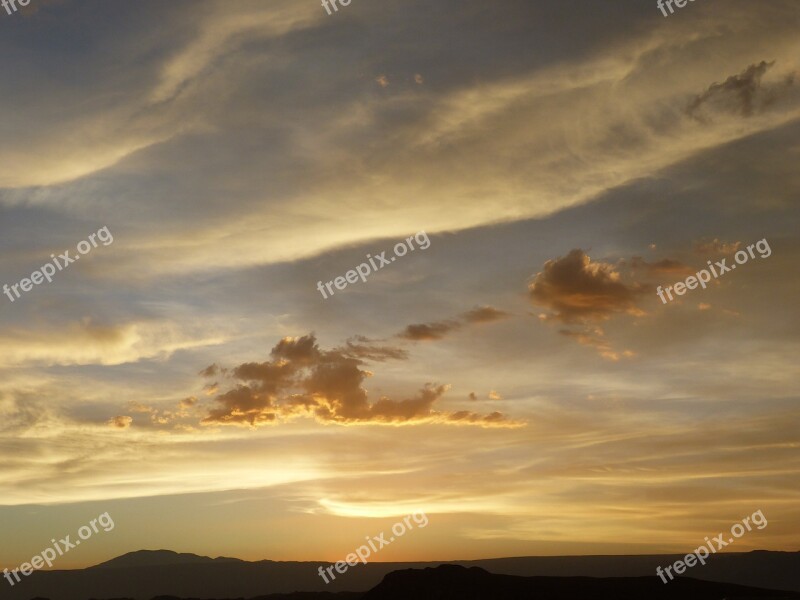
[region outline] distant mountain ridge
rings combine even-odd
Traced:
[[[331,596],[340,592],[367,593],[388,581],[402,583],[395,574],[385,580],[388,573],[442,566],[480,567],[480,574],[470,571],[457,577],[545,577],[552,582],[558,578],[571,581],[587,577],[605,580],[612,578],[640,578],[674,590],[687,585],[685,577],[665,585],[655,576],[655,567],[671,565],[684,556],[677,555],[529,557],[416,563],[372,563],[355,566],[326,585],[318,575],[318,568],[330,564],[326,562],[278,562],[265,560],[254,562],[224,557],[213,558],[164,550],[143,550],[129,553],[86,569],[67,571],[37,571],[14,586],[5,586],[3,600],[29,600],[33,598],[48,598],[52,600],[85,600],[89,598],[127,598],[135,600],[149,600],[158,596],[187,599],[263,598],[271,594],[284,594],[286,599],[325,598],[346,599],[358,597],[348,594]],[[714,554],[705,566],[697,566],[685,572],[700,586],[701,580],[748,586],[755,588],[800,592],[800,552],[760,552]],[[546,600],[547,595],[535,595],[536,600]],[[617,585],[652,585],[616,582]],[[424,596],[415,595],[413,600],[421,600]],[[434,596],[442,600],[451,596]],[[647,594],[647,600],[658,597]],[[703,600],[715,600],[713,595]]]
[[[130,552],[102,563],[89,567],[90,569],[107,568],[116,568],[189,564],[195,564],[219,562],[246,562],[239,559],[226,557],[212,558],[189,553],[179,553],[169,550],[140,550],[138,551]]]

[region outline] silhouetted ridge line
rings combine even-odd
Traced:
[[[196,564],[220,562],[243,562],[238,559],[223,557],[213,558],[187,553],[179,553],[169,550],[140,550],[125,554],[89,568],[111,568],[134,567],[157,566],[187,564]]]
[[[656,577],[616,578],[562,577],[526,577],[492,574],[478,567],[467,568],[455,565],[443,565],[435,568],[399,570],[388,574],[381,583],[363,596],[363,600],[570,600],[738,600],[762,598],[781,599],[800,599],[800,594],[683,578],[678,579],[666,585]]]

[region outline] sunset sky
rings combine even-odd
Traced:
[[[12,15],[0,11],[0,283],[11,286],[105,226],[114,237],[13,301],[0,294],[0,567],[14,567],[106,511],[117,525],[61,558],[56,568],[84,567],[136,549],[163,549],[253,560],[337,560],[414,510],[426,512],[430,524],[382,550],[378,560],[445,560],[529,555],[685,552],[759,509],[770,524],[739,539],[731,550],[800,550],[799,268],[800,260],[800,4],[795,0],[697,0],[665,18],[653,2],[564,0],[355,0],[330,16],[317,0],[33,1]],[[325,299],[316,288],[421,231],[431,242]],[[763,240],[768,248],[709,284],[662,304],[655,292]]]

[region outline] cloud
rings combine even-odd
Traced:
[[[408,325],[404,331],[398,336],[406,339],[416,341],[429,341],[442,339],[447,334],[452,331],[460,328],[460,323],[453,321],[444,321],[425,324],[418,324]]]
[[[640,257],[636,256],[631,259],[630,263],[631,269],[644,269],[648,275],[664,275],[668,274],[675,275],[688,275],[694,273],[695,269],[675,259],[666,258],[650,263]]]
[[[353,424],[362,423],[392,424],[429,423],[441,423],[477,425],[485,427],[518,427],[524,423],[511,420],[498,413],[484,415],[468,412],[451,413],[435,410],[434,405],[448,389],[447,385],[427,384],[411,398],[396,400],[384,396],[371,404],[363,384],[372,373],[362,368],[364,361],[347,353],[347,349],[321,350],[313,333],[302,337],[282,339],[271,351],[271,360],[261,363],[245,363],[229,370],[236,386],[214,398],[216,404],[202,421],[203,425],[225,424],[248,425],[252,427],[277,422],[299,416],[310,416],[323,423]],[[390,357],[384,353],[378,353],[381,361]]]
[[[205,368],[200,371],[199,374],[204,377],[214,377],[220,373],[220,369],[218,365],[212,364]]]
[[[518,427],[522,424],[518,422],[509,422],[507,418],[500,412],[493,412],[485,416],[481,416],[475,413],[467,411],[461,411],[447,415],[446,422],[452,423],[478,425],[484,427],[489,427],[493,426],[502,427]]]
[[[695,253],[706,256],[712,254],[722,255],[723,254],[732,254],[736,252],[741,245],[741,241],[733,242],[723,242],[716,238],[709,242],[701,241],[696,243],[694,247]]]
[[[153,407],[139,402],[133,401],[128,403],[128,410],[134,413],[151,414],[157,410]]]
[[[106,422],[108,425],[114,428],[121,429],[128,429],[131,425],[134,419],[130,416],[116,416]]]
[[[27,392],[10,392],[2,391],[0,395],[0,434],[7,434],[18,435],[34,427],[41,422],[47,420],[50,416],[50,407],[42,403],[38,394]]]
[[[463,320],[468,323],[487,323],[508,318],[510,314],[490,306],[480,306],[462,315]]]
[[[615,350],[602,329],[594,323],[606,320],[615,314],[629,314],[639,316],[646,313],[637,305],[649,286],[637,281],[624,283],[621,275],[611,263],[595,262],[580,249],[573,249],[567,256],[548,261],[529,286],[529,292],[532,302],[550,307],[552,314],[539,316],[544,320],[556,319],[575,328],[558,330],[560,334],[575,340],[581,345],[594,348],[601,357],[613,361],[634,356],[631,350]],[[630,266],[632,274],[641,268],[647,275],[682,274],[694,272],[689,267],[674,259],[663,259],[650,264],[640,257],[633,257],[630,261],[620,260],[618,264]]]
[[[476,307],[454,319],[427,323],[409,325],[397,337],[415,341],[430,341],[442,339],[451,332],[457,330],[466,325],[489,323],[510,317],[510,313],[486,305]]]
[[[581,330],[577,331],[563,329],[558,332],[562,335],[575,339],[579,344],[595,348],[600,356],[604,358],[615,362],[623,358],[629,358],[634,356],[633,352],[629,350],[625,350],[621,352],[614,350],[610,343],[605,337],[604,331],[599,328]]]
[[[169,323],[144,321],[108,325],[98,324],[89,319],[82,319],[59,327],[42,327],[27,330],[12,328],[0,335],[0,366],[35,365],[115,365],[137,362],[144,359],[169,357],[178,350],[195,348],[220,343],[223,338],[211,336],[203,331],[188,333]]]
[[[789,74],[781,82],[769,85],[762,85],[762,79],[769,69],[774,65],[775,61],[769,62],[763,61],[757,64],[752,64],[739,74],[731,76],[722,83],[714,83],[704,92],[696,97],[688,104],[686,111],[688,115],[702,121],[707,120],[707,113],[730,113],[748,117],[763,110],[775,102],[795,85],[795,74]]]
[[[186,428],[190,427],[189,423],[185,422],[191,415],[191,409],[197,405],[198,399],[194,396],[189,396],[178,401],[174,409],[164,409],[149,405],[136,401],[131,401],[127,403],[127,411],[132,413],[148,415],[149,421],[136,420],[135,425],[138,427],[161,426],[175,424],[176,429]],[[129,425],[134,424],[134,419],[131,419]],[[177,421],[184,421],[179,423],[176,424]]]
[[[375,346],[374,341],[362,336],[356,336],[346,342],[345,346],[335,349],[343,355],[348,357],[380,362],[392,359],[395,360],[404,360],[408,358],[408,352],[404,349],[392,346]]]
[[[237,387],[217,396],[214,401],[220,406],[209,410],[207,417],[203,419],[202,424],[220,423],[218,424],[245,423],[253,426],[264,423],[272,422],[277,419],[277,412],[272,398],[269,394],[261,393],[248,386],[238,385]]]
[[[248,6],[220,6],[210,17],[199,22],[199,32],[193,40],[173,56],[163,67],[159,84],[152,92],[150,100],[155,103],[171,100],[194,80],[205,73],[222,56],[233,51],[242,44],[255,39],[261,40],[281,37],[291,32],[309,28],[321,16],[309,6],[300,6],[290,0],[278,0],[270,3],[269,7],[252,4]]]
[[[639,283],[629,285],[623,282],[620,275],[611,264],[600,262],[592,262],[591,258],[579,249],[574,249],[565,257],[547,261],[544,266],[529,286],[529,296],[534,303],[548,307],[553,312],[552,317],[567,323],[581,322],[606,319],[615,313],[641,314],[636,306],[636,302],[645,290]]]
[[[375,93],[374,79],[385,68],[368,64],[369,70],[315,71],[320,52],[345,65],[348,45],[331,44],[327,35],[339,29],[317,6],[275,0],[267,7],[251,2],[233,6],[203,3],[202,10],[183,11],[149,8],[165,26],[154,32],[145,18],[129,23],[132,32],[108,32],[105,57],[122,61],[131,55],[130,39],[142,40],[142,59],[123,89],[105,76],[106,60],[75,60],[87,85],[33,89],[10,82],[7,110],[17,110],[19,125],[0,145],[0,183],[20,189],[0,195],[2,204],[41,204],[60,210],[104,211],[130,222],[137,276],[275,263],[317,255],[345,244],[408,233],[411,223],[429,222],[431,231],[451,231],[525,217],[539,217],[592,200],[605,191],[679,163],[699,150],[772,127],[797,115],[795,106],[733,130],[700,128],[682,112],[686,102],[722,74],[734,73],[750,61],[742,59],[746,23],[758,23],[765,52],[788,65],[794,52],[793,28],[763,11],[726,10],[714,20],[722,34],[703,35],[687,23],[667,33],[658,29],[633,27],[634,34],[588,54],[567,52],[552,63],[515,56],[507,68],[489,68],[507,62],[497,54],[476,72],[469,59],[471,38],[459,38],[463,51],[448,55],[449,67],[443,72],[436,49],[422,45],[404,77],[412,75],[430,59],[426,78],[441,84],[420,86],[395,98],[404,108]],[[408,33],[401,23],[416,12],[409,4],[393,26],[381,21],[380,10],[364,15],[377,28],[386,25],[399,36]],[[329,220],[331,203],[354,225],[345,232]],[[488,27],[471,11],[463,11],[464,32]],[[22,47],[19,55],[32,57],[17,70],[23,74],[38,66],[39,55]],[[151,203],[168,193],[177,209],[168,215]],[[247,151],[255,160],[229,165],[222,157]],[[461,156],[458,167],[444,170],[457,141]],[[503,41],[505,26],[486,29],[487,40]],[[687,61],[699,52],[715,56],[715,61]],[[386,219],[386,207],[403,205],[403,210]],[[63,186],[44,186],[81,176],[86,178]],[[412,59],[403,50],[391,64]],[[263,193],[265,179],[274,181],[270,194]],[[305,37],[312,26],[326,34]],[[51,110],[60,104],[72,107],[67,113]],[[514,15],[502,15],[504,23],[518,22]],[[655,70],[650,68],[655,57],[665,58]],[[274,173],[252,167],[270,164]],[[312,181],[296,173],[317,173]],[[340,118],[330,119],[329,105]],[[368,202],[380,194],[382,203]],[[38,102],[23,102],[27,94]]]
[[[501,394],[495,390],[490,390],[487,396],[488,400],[504,400]],[[478,401],[478,395],[471,391],[468,395],[468,399],[471,401]]]

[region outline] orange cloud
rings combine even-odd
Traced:
[[[586,346],[594,347],[600,356],[609,360],[618,361],[622,358],[629,358],[634,356],[633,352],[626,350],[621,352],[614,350],[610,343],[605,337],[604,331],[598,327],[590,331],[588,330],[580,331],[560,330],[559,333],[568,337],[574,338],[580,344]]]
[[[640,257],[636,256],[631,259],[630,263],[631,269],[645,269],[648,275],[652,275],[656,276],[663,275],[676,275],[676,276],[693,274],[697,271],[689,266],[675,259],[665,258],[652,263],[649,263]]]
[[[452,413],[435,410],[434,405],[449,388],[445,385],[427,384],[413,397],[401,400],[382,397],[371,403],[363,382],[372,374],[363,368],[363,360],[348,353],[348,347],[326,351],[319,348],[313,333],[299,338],[283,338],[271,351],[271,360],[261,363],[245,363],[230,370],[231,378],[237,381],[234,387],[213,399],[216,404],[201,422],[205,425],[230,424],[257,426],[299,416],[310,416],[323,423],[353,424],[358,423],[403,424],[428,422],[495,427],[518,427],[524,423],[511,420],[500,414],[481,415],[467,411]],[[388,349],[377,349],[379,360],[397,354]],[[371,354],[361,349],[361,354]]]
[[[128,429],[131,425],[133,421],[133,418],[129,416],[116,416],[111,419],[107,421],[107,425],[119,429]]]
[[[620,275],[610,263],[594,262],[580,249],[574,249],[565,257],[547,261],[544,266],[529,286],[529,296],[534,303],[548,307],[553,311],[552,317],[568,323],[608,319],[612,314],[623,312],[637,314],[641,312],[636,306],[636,300],[645,292],[644,287],[637,283],[629,285],[623,282]]]
[[[733,242],[734,243],[723,242],[716,238],[709,242],[700,241],[695,244],[694,249],[697,254],[704,255],[714,254],[716,255],[736,253],[741,245],[741,241]]]

